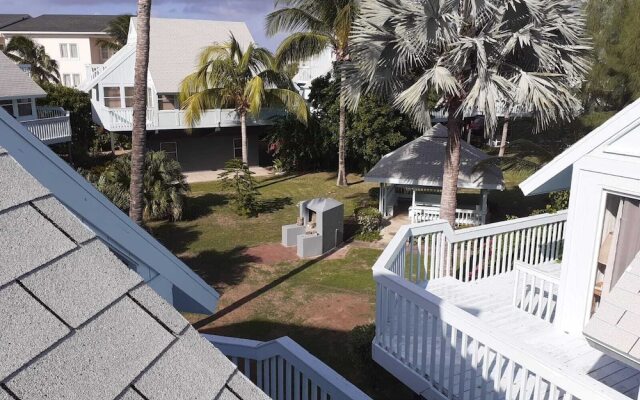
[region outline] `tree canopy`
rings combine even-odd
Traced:
[[[57,61],[50,57],[46,52],[44,46],[38,44],[28,37],[22,36],[14,36],[4,48],[4,53],[11,59],[19,64],[26,64],[30,65],[32,78],[38,83],[49,82],[60,83],[60,75]]]

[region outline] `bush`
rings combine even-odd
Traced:
[[[552,214],[567,209],[569,205],[569,191],[560,191],[556,192],[551,192],[549,195],[549,202],[544,209],[538,209],[533,211],[531,215],[536,215],[541,214],[548,213]]]
[[[376,208],[372,207],[364,207],[356,210],[356,217],[357,223],[359,227],[359,233],[365,234],[366,233],[376,233],[380,231],[382,220],[382,214]]]
[[[375,324],[371,323],[370,324],[362,325],[354,327],[349,334],[348,339],[348,350],[349,356],[352,362],[361,368],[367,368],[373,364],[372,355],[372,344],[375,334]]]
[[[224,171],[220,176],[225,187],[233,192],[233,200],[237,214],[249,217],[257,215],[258,205],[258,199],[259,193],[256,188],[256,183],[249,168],[242,160],[236,159],[231,159],[225,163]]]

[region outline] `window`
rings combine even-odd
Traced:
[[[125,107],[129,108],[133,107],[134,99],[134,88],[132,87],[125,87],[125,92],[124,90],[125,96]]]
[[[59,45],[60,49],[60,57],[63,58],[78,58],[78,49],[77,44],[73,43],[69,44],[70,43],[63,43]]]
[[[80,74],[73,74],[72,79],[73,77],[73,86],[75,87],[79,86],[80,82]]]
[[[70,57],[73,58],[78,58],[78,51],[77,44],[71,44],[69,45],[70,51]]]
[[[60,57],[63,58],[68,58],[69,56],[68,44],[61,44],[59,45],[60,49]]]
[[[31,99],[27,98],[17,99],[18,112],[18,116],[22,117],[23,116],[31,116],[32,114],[32,106]]]
[[[242,139],[240,138],[234,138],[233,141],[234,158],[238,159],[242,159]]]
[[[63,84],[68,87],[72,86],[71,74],[63,74]]]
[[[2,107],[6,112],[15,117],[14,111],[13,108],[13,101],[11,100],[0,100],[0,107]]]
[[[114,53],[113,50],[105,46],[101,46],[100,49],[100,58],[101,58],[103,62],[108,60]]]
[[[120,87],[104,87],[104,103],[106,107],[113,108],[121,108]]]
[[[158,110],[174,110],[179,108],[178,99],[177,95],[173,94],[162,94],[158,96]]]

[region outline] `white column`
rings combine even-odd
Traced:
[[[379,198],[379,211],[382,215],[384,217],[386,216],[385,213],[384,198],[385,200],[385,185],[384,183],[380,183]]]
[[[486,224],[486,217],[488,209],[487,203],[488,199],[488,190],[481,190],[481,204],[482,220],[482,224]]]
[[[412,189],[412,207],[415,207],[416,205],[416,190],[414,189]]]

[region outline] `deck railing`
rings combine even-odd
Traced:
[[[413,224],[435,221],[440,219],[440,208],[433,206],[425,206],[418,205],[409,207],[409,216]],[[455,222],[457,226],[476,226],[484,224],[485,220],[486,214],[478,209],[456,209],[456,217]]]
[[[371,400],[369,397],[328,366],[309,353],[290,338],[284,337],[268,342],[264,342],[206,334],[202,335],[212,343],[236,365],[241,372],[251,380],[272,399],[285,400]]]
[[[516,277],[513,298],[513,306],[526,312],[536,316],[550,323],[554,321],[557,302],[557,297],[560,284],[560,264],[555,262],[546,263],[536,266],[532,266],[517,260],[515,265]]]
[[[85,66],[86,70],[86,75],[85,73],[86,79],[85,77],[86,81],[90,81],[97,77],[101,72],[105,70],[107,66],[104,65],[106,64],[89,64]]]
[[[30,120],[23,120],[19,122],[37,137],[46,144],[53,144],[71,141],[72,135],[69,112],[59,107],[37,106],[37,118]]]
[[[537,264],[557,259],[562,252],[566,219],[566,210],[553,214],[546,214],[512,220],[453,231],[447,222],[439,221],[414,225],[405,231],[406,237],[395,236],[398,241],[395,247],[387,246],[393,252],[387,267],[405,279],[414,282],[419,282],[449,276],[467,282],[511,271],[517,259],[530,264]]]
[[[549,258],[554,253],[546,251],[553,241],[541,239],[555,236],[542,235],[542,231],[558,224],[564,225],[566,213],[533,217],[454,232],[441,223],[401,227],[374,266],[373,272],[376,283],[376,331],[373,343],[373,356],[376,361],[413,390],[429,399],[456,399],[557,400],[561,399],[602,400],[629,400],[626,396],[586,376],[560,366],[542,354],[520,345],[506,333],[500,331],[471,313],[443,300],[420,286],[406,281],[415,281],[416,275],[410,275],[411,251],[428,242],[431,247],[421,253],[421,260],[426,260],[421,277],[428,278],[429,274],[456,277],[463,280],[476,279],[513,268],[513,260],[517,257],[544,259],[534,254],[539,252]],[[488,258],[480,257],[481,238],[492,243],[489,247],[496,250]],[[484,260],[479,274],[473,273],[466,259]],[[447,258],[458,260],[457,268],[465,273],[457,274]],[[502,247],[503,251],[497,251],[499,243],[515,243],[519,245]],[[477,251],[460,255],[460,249],[473,249]],[[461,243],[457,256],[453,257],[455,246]],[[529,243],[509,240],[518,236]],[[442,271],[439,265],[450,266]]]

